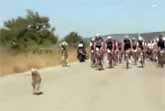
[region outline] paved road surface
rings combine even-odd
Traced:
[[[45,69],[40,71],[44,80],[42,86],[42,90],[44,93],[44,95],[38,96],[32,96],[31,80],[30,76],[26,74],[16,75],[14,76],[0,77],[0,110],[3,111],[165,111],[165,70],[156,67],[154,64],[150,63],[143,69],[133,66],[128,70],[124,68],[124,65],[120,65],[113,69],[107,69],[104,71],[97,71],[89,67],[89,63],[85,63],[81,64],[74,64],[69,67],[65,68],[60,67],[56,68]]]

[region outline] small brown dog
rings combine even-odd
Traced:
[[[32,69],[31,72],[32,80],[33,94],[36,95],[40,95],[43,93],[40,91],[40,87],[42,79],[37,69]]]

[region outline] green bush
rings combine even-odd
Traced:
[[[24,17],[17,17],[19,18],[9,20],[4,23],[4,28],[0,29],[0,44],[4,46],[9,47],[13,49],[20,50],[26,50],[30,49],[34,47],[41,46],[47,46],[55,44],[58,42],[58,38],[54,33],[55,28],[51,27],[49,23],[49,19],[48,17],[40,16],[37,12],[33,12],[30,10],[28,10],[27,13],[28,14]]]
[[[72,46],[76,46],[82,39],[83,38],[79,35],[77,35],[79,34],[75,32],[71,32],[71,33],[67,35],[64,39],[68,44]]]

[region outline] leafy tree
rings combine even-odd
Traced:
[[[27,15],[24,17],[17,17],[19,18],[9,20],[4,23],[4,28],[2,29],[0,29],[0,43],[11,48],[16,49],[23,49],[23,50],[35,47],[36,46],[45,46],[49,45],[56,44],[58,40],[58,38],[54,33],[55,28],[50,26],[48,17],[40,16],[38,12],[34,12],[30,10],[27,10]]]
[[[79,35],[77,35],[79,34],[75,32],[71,32],[71,33],[67,35],[64,39],[68,44],[74,46],[78,44],[81,39],[82,41],[82,37]]]

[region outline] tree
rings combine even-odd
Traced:
[[[28,9],[27,14],[25,17],[17,17],[19,18],[9,20],[4,23],[4,28],[2,29],[0,29],[0,43],[13,49],[23,49],[23,50],[27,49],[31,49],[36,46],[44,46],[56,44],[58,40],[58,38],[54,33],[55,28],[50,26],[48,17],[40,16],[38,12],[34,12]]]
[[[78,36],[78,33],[74,32],[71,32],[71,33],[67,35],[64,39],[68,44],[74,46],[78,44],[79,42],[80,40],[81,42],[82,38],[79,34]]]

